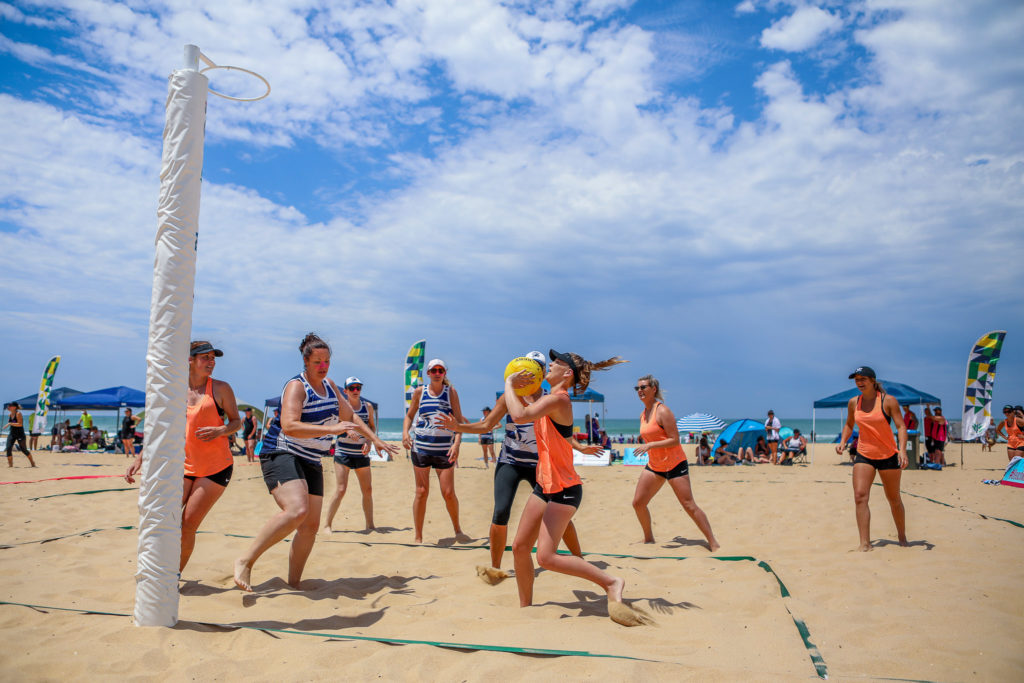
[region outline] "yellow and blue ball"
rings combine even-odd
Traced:
[[[530,372],[534,379],[529,385],[521,388],[515,389],[515,393],[520,396],[525,396],[533,394],[540,388],[543,378],[543,372],[541,367],[535,360],[525,357],[518,357],[510,361],[506,367],[504,374],[505,379],[514,374],[524,371]]]

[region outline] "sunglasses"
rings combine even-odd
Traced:
[[[445,369],[437,367],[429,369],[427,374],[440,374],[442,375],[446,373]]]
[[[362,387],[362,385],[350,385],[347,389],[347,390],[352,391],[361,391]]]
[[[652,388],[651,385],[636,385],[638,386],[634,386],[634,391],[638,392]]]

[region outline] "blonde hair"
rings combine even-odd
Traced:
[[[569,353],[576,368],[576,380],[573,386],[573,394],[575,395],[580,392],[585,391],[590,382],[592,372],[605,370],[616,365],[629,362],[617,356],[598,362],[592,362],[587,360],[575,353]]]
[[[655,390],[655,398],[658,400],[663,400],[662,394],[659,381],[652,375],[648,374],[641,377],[636,381],[640,382],[643,381],[647,381]]]

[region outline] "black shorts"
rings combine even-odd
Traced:
[[[342,465],[351,469],[358,469],[370,467],[371,462],[369,456],[359,455],[334,455],[334,461],[338,464]]]
[[[855,456],[854,464],[866,464],[871,466],[878,470],[885,470],[900,469],[898,454],[894,453],[893,455],[887,458],[878,460],[867,458],[859,454]]]
[[[526,481],[532,490],[537,485],[536,478],[536,466],[497,462],[494,474],[494,509],[492,517],[492,524],[503,526],[508,524],[510,517],[512,504],[520,483]]]
[[[309,495],[322,496],[324,491],[322,466],[319,462],[315,463],[287,451],[279,450],[263,451],[259,457],[264,479],[270,493],[281,484],[298,479],[306,481]]]
[[[582,485],[579,484],[571,486],[554,493],[544,493],[539,483],[534,488],[532,493],[547,503],[554,503],[571,506],[578,509],[582,501]]]
[[[233,472],[233,463],[217,473],[201,477],[185,475],[185,478],[195,482],[196,479],[203,478],[208,479],[214,483],[224,487],[228,486]]]
[[[926,450],[929,452],[938,451],[943,452],[947,441],[941,441],[930,438],[926,438]]]
[[[688,476],[688,460],[684,460],[668,471],[658,471],[653,469],[648,465],[645,466],[645,470],[649,471],[667,480],[670,480],[682,476]]]
[[[441,455],[425,455],[412,450],[411,457],[414,467],[423,468],[432,468],[438,470],[448,469],[454,466],[454,463],[449,461],[447,456]]]
[[[487,434],[481,434],[479,437],[479,443],[482,445],[494,445],[494,438],[493,434],[489,433]]]

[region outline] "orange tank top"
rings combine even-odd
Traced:
[[[1024,449],[1024,431],[1016,425],[1016,417],[1012,416],[1006,420],[1005,426],[1008,439],[1008,447],[1017,450]]]
[[[208,378],[204,394],[199,402],[193,406],[187,406],[186,413],[187,418],[185,452],[185,476],[203,477],[218,473],[233,464],[227,436],[223,436],[207,441],[203,441],[196,437],[196,430],[201,427],[214,426],[223,426],[224,422],[218,412],[212,389],[212,378]]]
[[[653,448],[648,451],[648,467],[658,472],[667,472],[686,460],[686,455],[681,445],[677,443],[673,446]],[[642,412],[641,417],[640,435],[645,443],[651,443],[669,438],[664,429],[658,422],[656,418],[657,410],[662,402],[656,402],[652,410],[650,421],[646,421]]]
[[[536,478],[544,493],[556,493],[574,485],[581,484],[581,480],[575,471],[573,464],[573,449],[569,442],[560,434],[549,416],[545,416],[533,422],[538,451],[538,462],[536,470]]]
[[[883,411],[884,393],[878,392],[876,396],[875,404],[870,412],[861,410],[861,401],[863,396],[858,397],[854,416],[855,422],[859,430],[859,438],[857,446],[858,453],[868,459],[877,460],[886,459],[898,453],[894,435],[889,422]]]

